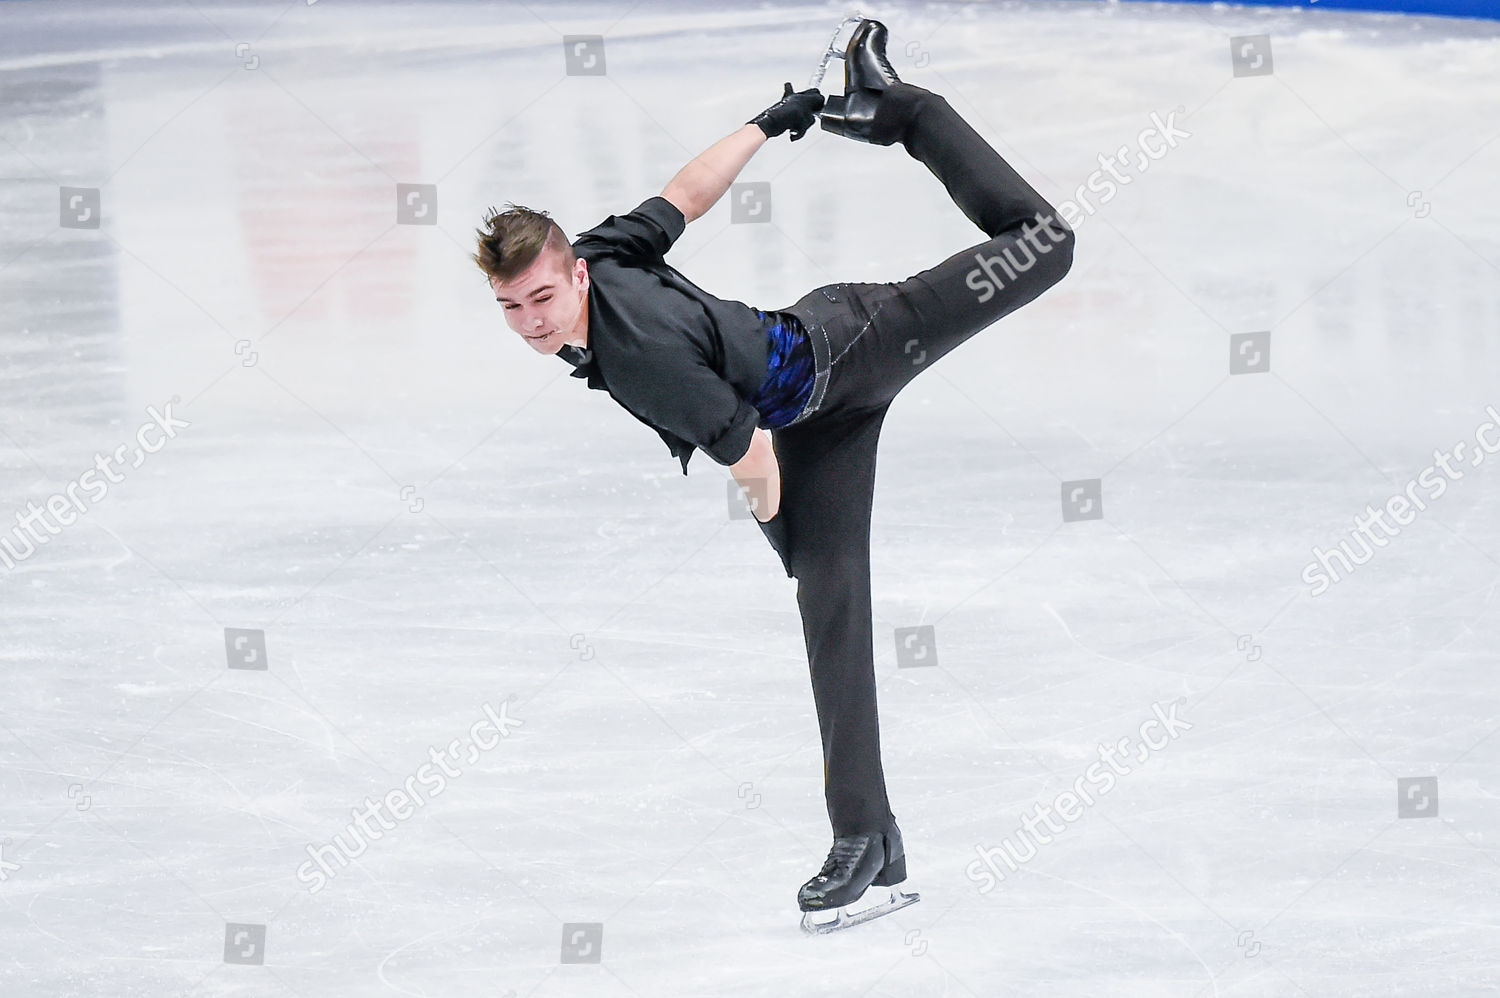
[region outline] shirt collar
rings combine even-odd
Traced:
[[[588,388],[604,388],[604,383],[594,356],[594,351],[590,348],[580,348],[570,344],[565,344],[558,350],[558,354],[575,367],[570,376],[577,378],[587,378]]]

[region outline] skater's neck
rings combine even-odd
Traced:
[[[586,288],[582,306],[579,311],[579,320],[565,342],[581,349],[587,349],[588,343],[590,293]]]

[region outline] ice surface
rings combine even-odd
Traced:
[[[808,77],[844,7],[817,5],[322,3],[0,6],[0,336],[0,526],[74,485],[167,406],[188,425],[0,579],[5,683],[0,712],[0,995],[13,996],[1109,995],[1478,995],[1500,989],[1500,702],[1496,461],[1470,466],[1368,560],[1316,597],[1302,571],[1460,440],[1470,444],[1500,397],[1500,27],[1480,22],[1305,11],[1100,4],[881,5],[899,73],[946,96],[1048,198],[1065,200],[1159,115],[1191,133],[1078,224],[1077,262],[1065,282],[913,381],[886,420],[873,529],[875,617],[886,773],[921,903],[839,936],[804,938],[793,896],[828,850],[817,733],[792,582],[751,522],[728,516],[726,470],[699,453],[687,479],[651,431],[511,334],[467,254],[485,207],[510,201],[548,209],[574,234],[657,193],[690,158]],[[982,239],[924,168],[904,154],[815,131],[766,144],[739,178],[772,184],[770,224],[732,224],[727,198],[691,226],[667,258],[704,288],[769,309],[829,281],[900,280]],[[314,894],[296,872],[369,799],[383,798],[501,705],[515,727]],[[1136,736],[1157,704],[1192,724],[1098,797],[990,892],[969,869],[1088,773],[1101,745]],[[396,224],[396,184],[436,184],[437,225]],[[566,75],[563,37],[603,36],[606,75]],[[1270,35],[1274,73],[1234,76],[1230,38]],[[1100,479],[1103,519],[1064,520],[1061,483]],[[1231,375],[1231,337],[1269,331],[1269,371]],[[61,227],[62,187],[98,190],[97,228]],[[584,961],[561,962],[574,922],[603,925]],[[905,664],[905,629],[931,625],[928,664]],[[1418,782],[1398,818],[1397,779]]]

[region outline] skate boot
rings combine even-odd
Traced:
[[[906,864],[899,830],[893,823],[887,833],[867,833],[836,837],[820,872],[798,890],[798,905],[804,913],[801,926],[805,933],[823,934],[866,922],[916,902],[921,895],[900,891],[895,886],[906,879]],[[851,905],[861,900],[871,885],[890,888],[888,897],[851,910]],[[833,911],[833,919],[814,920],[812,912]]]
[[[886,57],[887,28],[882,22],[863,18],[854,31],[843,55],[845,72],[845,95],[828,96],[819,117],[821,126],[824,130],[860,141],[882,145],[891,145],[897,138],[889,128],[877,129],[875,125],[876,110],[886,89],[902,83]]]

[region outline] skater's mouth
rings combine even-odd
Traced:
[[[540,341],[552,336],[554,331],[534,336],[528,335],[524,337],[532,341]]]

